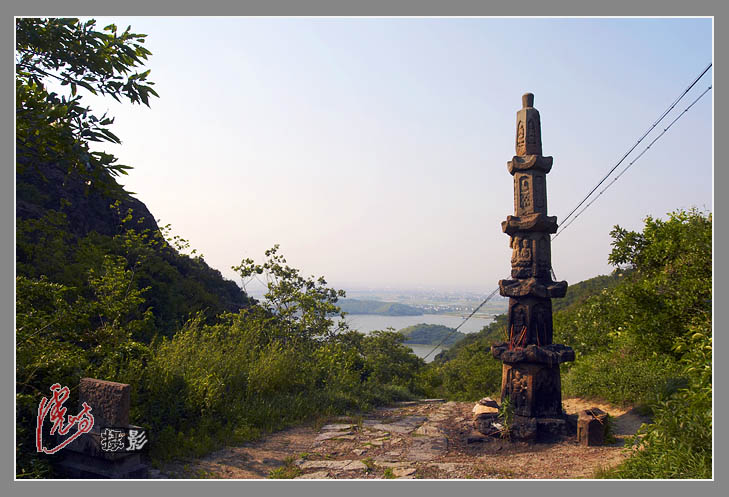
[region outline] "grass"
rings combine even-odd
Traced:
[[[367,458],[361,460],[361,461],[366,467],[366,468],[365,472],[369,474],[369,473],[373,472],[376,468],[375,462],[371,457],[367,457]]]
[[[296,460],[295,456],[288,456],[284,461],[284,465],[271,471],[270,472],[268,478],[271,479],[293,479],[304,473],[301,468],[294,464],[295,459]]]
[[[384,469],[383,478],[386,479],[394,479],[396,478],[394,474],[393,469],[390,467],[388,467]]]
[[[608,414],[605,421],[603,445],[609,445],[616,444],[617,440],[614,433],[614,421],[612,417]]]
[[[595,470],[593,474],[593,479],[609,479],[614,478],[614,470],[604,466],[600,465]]]

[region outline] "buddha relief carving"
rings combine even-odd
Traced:
[[[532,195],[530,177],[525,175],[520,178],[519,183],[519,207],[523,210],[529,210],[532,206]]]

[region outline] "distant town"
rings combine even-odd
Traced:
[[[468,291],[459,292],[455,291],[421,290],[402,290],[373,289],[369,290],[347,290],[347,299],[387,302],[401,304],[420,310],[424,314],[448,314],[463,315],[472,312],[486,297],[490,292],[479,293]],[[497,294],[492,298],[478,311],[477,315],[486,315],[491,316],[505,312],[509,300]]]

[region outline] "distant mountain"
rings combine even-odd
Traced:
[[[446,345],[450,345],[464,338],[466,335],[451,328],[441,325],[427,324],[421,323],[398,330],[406,337],[404,344],[414,344],[435,345],[439,344]]]
[[[349,314],[368,314],[392,316],[416,316],[424,314],[422,310],[408,305],[397,303],[368,300],[346,299],[340,299],[337,304],[343,311]]]

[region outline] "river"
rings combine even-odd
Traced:
[[[346,320],[350,328],[366,334],[376,330],[385,330],[389,327],[399,330],[406,327],[422,323],[443,325],[451,328],[455,328],[464,321],[465,316],[438,314],[427,314],[416,316],[389,316],[365,314],[346,315]],[[463,333],[475,333],[493,321],[493,317],[473,316],[458,330]],[[424,345],[414,344],[409,346],[418,357],[423,357],[433,350],[433,345]],[[426,358],[426,362],[431,362],[435,356],[444,348],[439,346],[435,351]]]

